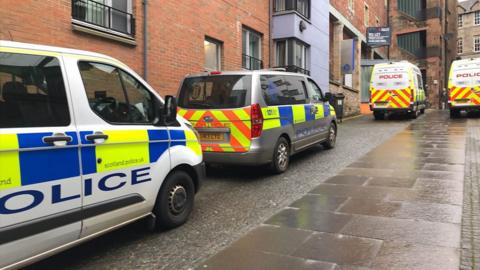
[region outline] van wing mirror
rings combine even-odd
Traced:
[[[323,101],[325,102],[329,102],[332,98],[332,94],[330,92],[326,92],[324,95]]]
[[[164,122],[166,125],[171,124],[176,122],[177,110],[177,103],[176,98],[170,95],[165,96],[165,101],[163,109],[163,116]]]

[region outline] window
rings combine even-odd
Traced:
[[[348,0],[348,9],[353,13],[355,12],[354,7],[354,0]]]
[[[253,70],[257,70],[262,68],[263,64],[261,58],[261,35],[254,31],[244,28],[242,32],[242,67],[246,69]]]
[[[367,26],[369,25],[369,8],[367,4],[365,4],[364,7],[364,25]]]
[[[297,12],[301,15],[307,18],[310,18],[310,0],[275,0],[274,3],[274,12],[296,11]]]
[[[231,108],[240,108],[250,104],[251,81],[251,76],[235,75],[219,75],[217,76],[211,76],[193,77],[185,79],[181,88],[179,98],[179,105],[184,108],[212,109]]]
[[[58,59],[53,57],[6,53],[0,53],[0,128],[41,127],[68,126],[70,123],[70,116],[64,83],[62,73]]]
[[[285,40],[280,40],[275,42],[276,53],[276,66],[281,67],[286,67],[288,71],[296,72],[300,72],[308,74],[308,70],[309,64],[308,60],[309,52],[309,47],[304,43],[296,39],[289,39]]]
[[[218,41],[208,38],[206,38],[204,42],[205,65],[205,69],[211,71],[217,71],[221,70],[221,51],[222,43]]]
[[[480,52],[480,36],[474,36],[474,52]]]
[[[458,27],[463,27],[463,15],[459,14],[458,17]]]
[[[397,37],[398,47],[412,54],[418,58],[424,58],[426,55],[426,32],[424,31],[420,31],[416,32],[399,35]]]
[[[461,38],[460,37],[457,41],[457,54],[462,54],[463,52],[463,39]]]
[[[480,25],[480,11],[476,11],[474,14],[474,24],[476,25]]]
[[[132,0],[72,0],[72,17],[79,21],[97,26],[124,34],[131,35],[135,35],[135,19],[132,14]]]
[[[425,19],[427,5],[426,0],[397,0],[398,10],[403,13],[408,15],[416,19]]]
[[[260,78],[262,91],[263,96],[265,101],[268,106],[286,105],[301,104],[305,104],[307,99],[305,85],[303,77],[297,76],[266,75],[262,75]]]
[[[307,68],[307,48],[304,43],[296,42],[294,44],[294,65],[301,68],[306,70]]]
[[[310,96],[312,102],[315,103],[322,103],[323,101],[323,94],[320,88],[313,80],[309,79],[308,78],[308,82],[310,86],[309,96]]]
[[[418,88],[421,90],[423,90],[423,79],[421,74],[417,74],[417,78]]]
[[[106,121],[111,123],[128,124],[149,124],[153,123],[156,114],[152,94],[132,76],[117,68],[109,65],[89,62],[80,62],[79,67],[82,79],[90,107],[99,117]]]
[[[375,18],[376,26],[380,26],[380,21],[378,17]]]

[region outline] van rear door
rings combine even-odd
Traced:
[[[220,75],[215,75],[192,77],[186,78],[181,87],[178,98],[179,106],[179,114],[190,122],[199,133],[203,151],[208,152],[245,152],[249,151],[251,143],[251,96],[252,80],[251,75]]]
[[[461,106],[480,105],[480,62],[470,62],[472,63],[458,64],[454,64],[450,80],[450,84],[449,99],[453,106]]]
[[[386,67],[384,68],[375,68],[372,78],[371,93],[371,103],[374,109],[399,109],[408,108],[414,94],[411,88],[409,70],[408,68],[400,67]]]

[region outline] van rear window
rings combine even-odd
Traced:
[[[250,103],[251,83],[251,75],[220,75],[218,76],[206,76],[186,78],[184,81],[179,94],[179,106],[184,108],[201,109],[211,109],[234,108],[246,107]]]

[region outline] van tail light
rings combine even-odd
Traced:
[[[411,93],[410,98],[411,104],[415,103],[414,102],[414,93],[415,95],[414,89],[410,88],[410,95]]]
[[[263,116],[260,105],[259,104],[255,104],[251,106],[251,137],[254,138],[260,137],[262,133],[263,129],[263,120],[264,122]]]

